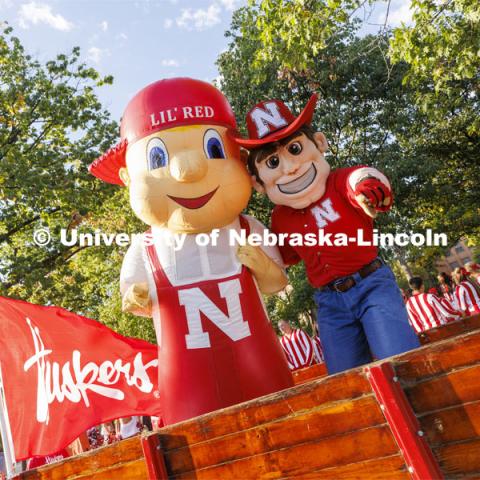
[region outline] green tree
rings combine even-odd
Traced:
[[[307,73],[309,69],[313,67],[312,59],[324,50],[348,29],[356,13],[364,5],[371,2],[360,0],[250,0],[248,9],[244,11],[248,18],[241,25],[241,34],[251,39],[256,46],[252,56],[254,66],[259,67],[271,62],[279,64],[284,69]],[[256,72],[257,78],[262,78],[263,70],[259,68]]]
[[[480,33],[480,4],[474,0],[449,0],[440,2],[433,0],[412,0],[410,7],[413,13],[413,25],[403,25],[395,29],[391,44],[390,54],[393,61],[405,61],[411,66],[404,80],[420,86],[424,83],[433,85],[433,91],[437,93],[450,89],[453,82],[469,80],[478,80],[479,68]],[[478,121],[475,126],[478,130]]]
[[[387,32],[362,38],[355,37],[360,23],[355,20],[344,22],[337,16],[338,28],[326,43],[318,43],[319,49],[309,48],[315,37],[315,22],[311,26],[311,32],[288,49],[284,48],[282,33],[276,34],[273,26],[266,35],[262,21],[267,6],[270,16],[278,16],[275,21],[270,18],[270,25],[294,23],[289,16],[293,12],[301,13],[293,7],[303,2],[272,1],[254,2],[235,13],[227,36],[230,40],[229,49],[219,57],[218,64],[222,77],[220,86],[230,100],[239,119],[244,119],[249,108],[259,101],[269,98],[282,98],[298,113],[314,89],[321,96],[313,122],[315,127],[325,132],[330,144],[329,162],[335,167],[365,164],[375,166],[389,175],[394,187],[396,202],[392,212],[379,218],[376,225],[384,232],[408,232],[431,228],[449,234],[451,245],[464,234],[478,231],[478,190],[473,188],[479,165],[472,165],[474,156],[478,154],[478,145],[457,144],[462,135],[459,123],[446,125],[434,122],[416,101],[418,88],[404,81],[410,67],[406,62],[391,63],[388,57],[391,34]],[[433,261],[445,250],[441,248],[411,248],[405,249],[386,249],[383,254],[392,261],[400,260],[413,272],[426,269],[433,274]],[[302,296],[305,277],[295,271],[290,273],[299,290],[298,301],[295,296],[269,301],[270,314],[275,318],[293,311],[308,316],[311,309]],[[265,198],[254,195],[249,210],[268,224],[270,206]],[[315,17],[317,7],[320,18],[324,9],[334,4],[342,9],[342,2],[319,2],[308,2],[308,8],[302,29]],[[472,120],[472,112],[461,121]],[[354,4],[346,2],[348,12]],[[461,101],[469,102],[468,96]]]
[[[413,161],[400,162],[393,173],[411,182],[396,182],[397,198],[404,199],[403,218],[410,228],[432,228],[448,233],[453,238],[464,236],[478,240],[480,223],[479,192],[476,183],[479,172],[479,100],[480,4],[474,0],[412,0],[413,23],[397,28],[390,34],[386,28],[388,19],[378,35],[372,36],[348,60],[353,69],[360,68],[371,54],[383,59],[387,76],[378,75],[379,69],[372,70],[372,87],[379,90],[378,98],[387,101],[384,92],[398,92],[403,96],[408,92],[411,105],[410,110],[400,107],[409,119],[396,127],[394,148],[400,147],[404,155]],[[248,7],[239,13],[232,24],[237,60],[243,60],[253,74],[248,77],[263,94],[265,84],[277,75],[291,80],[291,92],[282,96],[287,100],[304,97],[296,80],[304,77],[312,90],[317,80],[322,88],[325,84],[324,79],[318,78],[319,59],[324,58],[340,40],[349,42],[345,32],[350,32],[361,22],[356,16],[364,6],[387,4],[387,10],[391,2],[343,0],[251,0]],[[334,62],[345,65],[343,58],[332,56]],[[325,102],[329,101],[329,92],[321,88]],[[400,79],[404,85],[403,91],[395,83]],[[366,107],[376,109],[378,105],[371,103]],[[330,75],[337,75],[335,64]],[[239,68],[238,76],[244,74],[244,68]],[[397,75],[391,63],[397,64]],[[387,136],[384,141],[389,143],[392,138]],[[396,123],[399,115],[392,115]],[[391,45],[386,49],[385,40]],[[347,137],[352,133],[344,130]],[[243,50],[243,59],[238,58]]]
[[[414,90],[414,99],[421,112],[421,120],[411,126],[410,155],[417,157],[420,171],[425,164],[431,172],[426,172],[424,190],[429,192],[418,205],[417,214],[423,225],[446,231],[452,237],[453,243],[464,235],[478,244],[480,239],[480,192],[477,186],[480,170],[479,156],[480,152],[480,104],[479,100],[480,84],[480,4],[473,0],[451,0],[443,2],[428,0],[413,0],[411,6],[413,13],[413,25],[404,25],[394,30],[390,45],[389,54],[393,61],[409,64],[404,79],[405,84]],[[430,168],[430,159],[436,159],[434,168]]]
[[[82,232],[142,231],[139,223],[130,212],[126,192],[99,182],[88,173],[87,166],[116,141],[118,127],[96,97],[96,89],[112,83],[111,76],[101,77],[98,72],[80,62],[80,52],[78,47],[43,64],[26,53],[9,26],[0,31],[0,268],[1,274],[0,294],[42,304],[55,304],[101,320],[126,333],[133,332],[150,339],[154,339],[152,326],[136,322],[119,311],[118,278],[125,248],[82,245],[65,246],[60,243],[60,230],[77,228]],[[47,246],[37,246],[33,240],[33,232],[41,228],[48,229],[53,239]]]

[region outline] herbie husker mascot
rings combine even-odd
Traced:
[[[170,424],[292,386],[293,381],[279,343],[267,317],[260,292],[273,293],[283,289],[287,282],[278,249],[231,245],[229,229],[263,233],[264,226],[252,218],[240,215],[251,195],[251,182],[238,147],[226,134],[236,129],[235,117],[229,104],[220,91],[208,83],[188,78],[163,79],[144,88],[128,104],[121,122],[121,143],[96,160],[90,167],[90,173],[107,182],[129,187],[131,208],[139,218],[151,227],[151,237],[132,243],[124,259],[121,275],[123,309],[144,316],[153,316],[159,349],[159,382],[163,421]]]
[[[247,115],[248,139],[236,138],[236,142],[250,151],[248,165],[258,191],[266,193],[275,206],[272,215],[272,231],[278,234],[295,234],[281,250],[285,263],[289,265],[304,261],[310,283],[316,288],[315,298],[318,308],[318,325],[328,371],[334,373],[369,362],[375,357],[381,359],[419,346],[418,340],[409,324],[406,309],[393,274],[378,256],[377,246],[360,244],[373,241],[373,220],[379,212],[390,210],[393,199],[390,183],[384,175],[374,168],[364,167],[341,168],[331,172],[324,155],[328,147],[326,137],[320,132],[314,132],[310,125],[317,100],[315,93],[297,119],[283,102],[275,100],[261,102],[252,108]],[[312,246],[292,241],[299,234],[315,234],[318,241]],[[338,233],[348,240],[332,243]]]

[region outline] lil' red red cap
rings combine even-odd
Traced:
[[[302,125],[311,123],[318,96],[315,92],[310,98],[307,104],[298,117],[295,117],[288,107],[281,101],[276,99],[261,102],[254,106],[248,113],[246,119],[248,134],[249,138],[233,137],[234,141],[241,146],[247,148],[255,148],[265,144],[277,141],[288,136],[292,133],[299,129]]]
[[[124,185],[118,174],[119,169],[126,166],[125,160],[127,147],[136,141],[157,131],[173,128],[179,126],[204,124],[224,126],[232,131],[236,130],[236,121],[231,107],[224,95],[214,86],[206,82],[189,78],[172,78],[160,80],[149,85],[136,94],[128,104],[122,117],[120,131],[121,141],[92,163],[89,167],[90,173],[108,183]]]

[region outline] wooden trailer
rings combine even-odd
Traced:
[[[480,315],[438,328],[421,336],[423,347],[410,352],[332,376],[326,376],[323,366],[315,366],[296,373],[295,387],[164,428],[148,436],[136,437],[21,474],[18,478],[59,480],[70,479],[290,479],[377,479],[480,478]]]

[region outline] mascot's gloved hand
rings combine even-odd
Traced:
[[[122,301],[122,311],[132,313],[143,316],[151,316],[151,300],[149,296],[148,283],[135,283],[129,287],[123,296]]]
[[[391,208],[393,201],[393,193],[391,189],[377,178],[373,177],[368,177],[361,180],[356,184],[354,193],[356,198],[362,196],[366,199],[367,206],[377,212],[386,212]]]
[[[238,247],[237,253],[237,257],[241,264],[244,265],[251,270],[257,282],[261,292],[267,294],[275,293],[283,289],[288,284],[288,279],[283,269],[263,252],[263,250],[258,246],[247,245]]]

